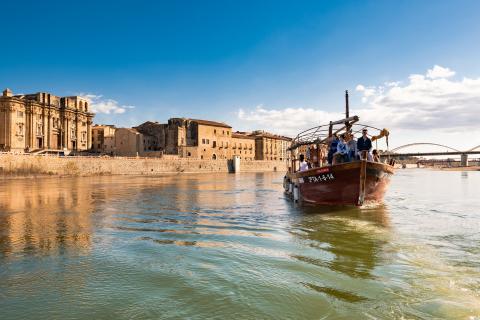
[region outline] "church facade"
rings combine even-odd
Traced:
[[[87,150],[91,148],[93,114],[90,110],[88,101],[78,96],[61,97],[45,92],[40,92],[33,94],[13,95],[11,90],[5,89],[0,99],[0,151],[21,152],[29,152],[47,149],[77,151]]]

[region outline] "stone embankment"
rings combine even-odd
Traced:
[[[102,175],[155,175],[171,173],[233,172],[233,163],[229,160],[208,160],[177,158],[138,158],[116,157],[79,157],[37,156],[18,154],[0,154],[0,175],[6,176],[9,175],[30,176],[35,175],[70,175],[79,176]],[[240,172],[261,172],[278,171],[282,172],[286,171],[286,165],[285,161],[241,161],[240,166]]]

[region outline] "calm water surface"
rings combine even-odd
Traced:
[[[382,207],[360,209],[335,209],[301,208],[288,201],[282,193],[282,173],[250,174],[214,174],[149,177],[50,178],[1,181],[0,190],[0,319],[226,319],[260,318],[265,319],[444,319],[480,319],[480,172],[444,172],[412,169],[397,171]]]

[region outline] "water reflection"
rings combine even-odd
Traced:
[[[91,242],[92,223],[91,219],[94,197],[91,190],[86,189],[76,180],[65,180],[61,188],[58,188],[57,181],[50,179],[46,179],[33,182],[29,180],[15,180],[4,184],[0,191],[0,238],[0,253],[6,257],[17,254],[48,254],[54,251],[63,252],[71,248],[75,248],[83,250],[89,250]]]
[[[375,272],[376,267],[384,264],[384,246],[388,242],[389,226],[388,209],[384,206],[363,209],[339,207],[319,208],[297,208],[300,215],[291,231],[301,242],[315,250],[308,250],[303,254],[295,254],[291,256],[301,262],[318,268],[320,273],[326,273],[334,272],[337,279],[341,274],[347,277],[348,281],[331,281],[319,278],[312,282],[301,282],[305,287],[335,299],[352,303],[362,303],[370,299],[368,292],[355,292],[352,288],[352,284],[360,279],[371,280],[377,280]]]

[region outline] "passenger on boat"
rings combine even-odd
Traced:
[[[347,145],[348,149],[348,153],[349,161],[353,161],[356,160],[357,156],[357,142],[355,139],[354,135],[350,133],[348,136]]]
[[[375,148],[372,152],[373,157],[373,161],[376,162],[380,162],[380,157],[377,150]]]
[[[333,161],[333,156],[336,151],[337,153],[337,145],[339,140],[338,139],[337,134],[333,134],[333,135],[331,138],[330,144],[329,145],[329,149],[327,157],[328,164],[331,165]]]
[[[359,154],[360,159],[362,159],[362,151],[366,151],[368,161],[373,161],[372,155],[371,155],[370,151],[372,148],[372,143],[370,139],[367,135],[368,131],[366,128],[362,130],[362,137],[358,139],[357,144],[358,156]]]
[[[319,166],[321,167],[325,165],[328,160],[327,161],[328,153],[328,146],[324,144],[322,144],[321,146],[320,144],[319,161]]]
[[[347,145],[345,141],[345,134],[340,135],[340,140],[337,145],[337,150],[334,154],[333,159],[333,164],[348,162],[348,149]]]
[[[299,160],[300,160],[299,169],[300,173],[301,171],[305,171],[309,169],[308,163],[305,160],[305,158],[303,154],[301,154]]]

